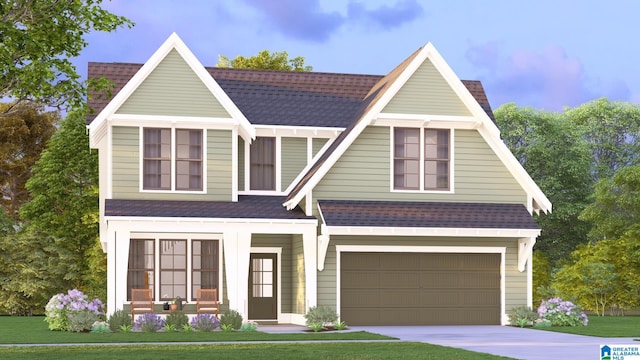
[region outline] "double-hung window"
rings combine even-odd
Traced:
[[[257,137],[250,146],[250,190],[276,190],[276,149],[276,142],[274,137]]]
[[[161,128],[144,128],[143,133],[143,190],[168,190],[203,191],[203,139],[202,130]]]
[[[403,128],[394,128],[394,141],[393,186],[395,190],[423,190],[446,191],[450,190],[450,131],[445,129]]]

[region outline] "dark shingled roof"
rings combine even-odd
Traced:
[[[483,203],[410,202],[376,201],[323,200],[319,200],[318,203],[324,220],[327,226],[380,227],[452,228],[480,228],[503,229],[540,229],[525,207],[520,204]]]
[[[337,127],[344,128],[357,119],[355,115],[361,107],[361,102],[375,90],[374,86],[390,76],[310,72],[295,72],[207,67],[207,70],[229,96],[251,124],[302,126]],[[143,64],[121,63],[108,63],[90,62],[88,66],[88,78],[96,78],[105,77],[113,82],[112,96],[116,95],[136,73]],[[480,82],[463,80],[464,84],[492,120],[495,121],[483,88]],[[96,94],[87,102],[94,111],[87,116],[89,124],[108,103],[110,98]]]
[[[158,217],[228,218],[247,219],[254,219],[315,220],[315,217],[306,216],[299,206],[288,212],[282,205],[285,197],[277,196],[238,196],[238,202],[224,201],[180,201],[158,200],[139,200],[105,199],[105,216]]]

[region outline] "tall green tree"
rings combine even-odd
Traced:
[[[254,56],[246,57],[239,55],[231,60],[227,57],[223,55],[219,55],[219,60],[216,66],[218,67],[252,69],[275,70],[302,72],[313,71],[312,66],[305,65],[305,58],[301,56],[290,58],[286,51],[275,52],[271,52],[268,50],[263,50]]]
[[[11,218],[18,220],[18,211],[21,205],[28,200],[28,194],[25,185],[31,174],[31,169],[40,156],[50,138],[56,130],[55,124],[60,120],[57,112],[44,112],[33,104],[25,103],[18,106],[13,114],[0,121],[0,205]],[[7,108],[14,105],[7,103],[0,103],[0,113],[5,112]]]
[[[631,230],[640,228],[640,165],[622,167],[610,178],[603,178],[596,185],[593,196],[594,200],[584,211],[581,215],[581,219],[591,222],[594,226],[589,234],[591,240],[596,241],[604,239],[615,239],[620,237],[625,233]]]
[[[65,270],[64,279],[69,288],[73,287],[81,289],[87,294],[104,298],[106,279],[100,284],[95,284],[95,271],[103,271],[98,266],[107,266],[104,257],[91,263],[88,259],[95,257],[94,250],[98,243],[99,227],[97,215],[98,211],[98,165],[97,152],[89,148],[89,140],[86,132],[84,111],[70,112],[61,123],[60,129],[52,138],[49,145],[34,168],[33,173],[26,186],[30,193],[32,199],[21,207],[20,214],[27,223],[28,230],[34,234],[46,234],[54,239],[54,245],[58,247],[62,256],[55,265]]]
[[[502,106],[495,111],[496,120],[504,142],[553,204],[555,210],[550,214],[537,216],[536,219],[542,230],[536,244],[536,249],[545,252],[549,260],[553,265],[568,257],[578,244],[585,242],[589,228],[589,224],[579,219],[580,214],[588,203],[593,183],[591,172],[591,159],[589,148],[573,125],[558,114],[535,110],[531,108],[522,108],[510,103]]]
[[[566,111],[564,116],[575,125],[583,138],[589,145],[593,159],[593,173],[596,180],[612,177],[615,172],[623,167],[636,164],[640,153],[640,105],[618,101],[612,102],[605,98],[600,98]]]
[[[0,3],[0,79],[0,98],[13,98],[15,106],[10,106],[0,113],[0,118],[18,110],[18,105],[24,102],[33,102],[39,105],[62,108],[65,104],[72,109],[83,105],[88,84],[82,81],[70,59],[77,56],[87,46],[86,35],[93,31],[111,32],[122,26],[132,27],[133,23],[126,18],[112,14],[101,7],[102,0],[5,0]],[[109,84],[102,80],[89,85],[105,89]]]

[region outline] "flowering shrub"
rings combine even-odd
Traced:
[[[209,314],[201,314],[192,318],[190,324],[194,330],[205,332],[209,332],[215,330],[219,326],[219,322],[217,318],[213,315]]]
[[[137,331],[148,332],[156,332],[163,329],[165,325],[165,321],[159,316],[152,313],[144,313],[135,319],[133,329]]]
[[[70,317],[83,312],[89,313],[95,316],[94,321],[104,316],[104,305],[98,298],[91,301],[88,300],[87,296],[77,289],[69,290],[67,294],[60,293],[53,296],[49,301],[45,308],[45,319],[49,324],[49,330],[66,331],[70,331]],[[79,315],[85,319],[88,315]]]
[[[559,298],[552,298],[547,300],[543,300],[538,310],[539,317],[542,322],[549,322],[553,326],[577,326],[582,325],[586,326],[588,323],[588,319],[586,315],[579,306],[576,305],[569,301],[564,301]]]

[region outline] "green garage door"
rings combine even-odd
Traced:
[[[340,262],[340,305],[341,319],[350,325],[455,325],[500,324],[500,254],[420,253],[362,253],[342,252]]]

